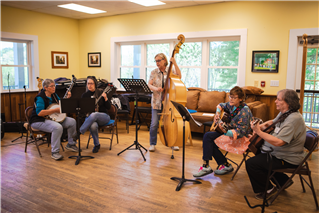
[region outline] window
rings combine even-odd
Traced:
[[[317,47],[312,47],[307,49],[307,60],[306,67],[305,86],[305,90],[303,108],[303,117],[307,126],[313,129],[315,129],[319,130],[319,48]]]
[[[0,77],[1,84],[0,91],[3,92],[9,91],[9,89],[12,91],[22,91],[25,87],[28,91],[36,89],[36,78],[39,74],[38,67],[38,45],[37,36],[19,34],[2,32],[0,46],[0,52],[1,68]]]
[[[175,57],[182,74],[182,81],[186,87],[200,87],[209,90],[221,90],[228,91],[236,85],[245,86],[245,66],[247,29],[240,30],[212,31],[202,32],[184,33],[186,39],[179,52]],[[162,34],[160,35],[151,35],[128,37],[116,37],[111,39],[111,48],[114,53],[111,57],[111,80],[119,87],[117,78],[140,78],[144,79],[148,82],[152,70],[157,68],[153,57],[158,53],[164,53],[169,61],[175,45],[179,42],[176,37],[171,34]]]

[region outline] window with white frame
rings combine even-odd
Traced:
[[[1,69],[0,76],[1,85],[0,91],[5,92],[9,90],[14,91],[23,91],[24,88],[29,91],[35,89],[35,78],[39,75],[38,66],[38,58],[36,59],[34,58],[38,56],[38,43],[37,36],[28,35],[2,32],[0,44],[0,59],[1,63],[0,65]]]
[[[205,38],[193,38],[183,44],[179,52],[175,57],[182,74],[182,81],[187,87],[201,87],[210,90],[220,90],[228,91],[240,82],[238,78],[240,65],[239,60],[240,50],[240,40],[241,36],[226,37],[220,36],[216,38],[209,37]],[[119,52],[118,56],[115,60],[119,65],[115,74],[121,78],[140,78],[144,79],[148,82],[151,71],[156,68],[156,64],[154,60],[155,55],[162,52],[170,59],[173,49],[178,41],[177,39],[173,39],[162,41],[160,39],[151,41],[139,41],[141,42],[132,41],[115,43],[118,47]]]

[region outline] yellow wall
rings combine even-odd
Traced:
[[[279,90],[285,88],[287,72],[287,61],[290,29],[309,28],[319,27],[319,2],[226,2],[220,3],[181,8],[138,13],[108,17],[82,20],[75,20],[6,7],[1,7],[2,13],[2,31],[36,35],[39,35],[40,72],[41,76],[53,78],[64,76],[68,77],[72,74],[82,77],[89,75],[95,75],[101,78],[110,78],[110,41],[111,37],[169,33],[189,32],[248,28],[248,32],[246,68],[246,85],[253,85],[255,80],[266,80],[265,94],[275,94]],[[280,50],[279,74],[251,73],[252,50]],[[52,50],[69,52],[69,69],[52,69],[50,54]],[[87,57],[88,52],[102,52],[102,68],[88,68]],[[270,80],[280,80],[280,87],[270,87]]]
[[[6,32],[25,34],[34,35],[38,35],[39,57],[39,74],[41,78],[50,78],[54,79],[58,77],[66,77],[71,78],[72,74],[78,77],[80,73],[79,68],[79,30],[78,32],[79,21],[74,19],[64,18],[56,16],[23,10],[4,6],[1,7],[1,8],[1,31]],[[62,68],[56,69],[52,69],[51,58],[51,51],[57,51],[68,52],[69,60],[69,69]]]
[[[80,38],[80,62],[81,74],[91,71],[86,65],[86,53],[92,51],[102,51],[103,65],[100,69],[96,68],[95,72],[97,76],[110,78],[110,38],[120,36],[129,36],[151,34],[174,33],[180,34],[182,32],[203,31],[248,28],[246,76],[246,85],[254,85],[254,80],[266,80],[265,94],[275,94],[279,90],[285,88],[286,83],[289,36],[290,29],[307,28],[312,28],[319,27],[318,12],[319,14],[319,6],[318,2],[226,2],[207,5],[164,10],[139,13],[94,19],[80,20],[79,30]],[[255,73],[251,73],[252,50],[280,50],[280,54],[279,73],[275,74]],[[270,87],[270,80],[280,80],[280,87]]]

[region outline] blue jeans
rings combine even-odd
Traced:
[[[61,137],[63,132],[63,128],[66,128],[68,133],[68,142],[71,146],[76,144],[75,140],[76,134],[76,120],[70,117],[66,117],[66,119],[61,124],[57,122],[50,120],[47,119],[43,122],[36,122],[31,124],[31,127],[38,130],[46,132],[51,133],[51,147],[52,153],[58,153],[60,149]]]
[[[108,114],[100,112],[93,112],[87,117],[85,121],[80,128],[80,133],[83,134],[89,129],[90,129],[90,132],[94,141],[94,145],[97,146],[101,143],[99,143],[98,131],[98,127],[106,124],[110,121],[110,117]]]
[[[207,161],[208,160],[212,160],[212,156],[213,156],[218,165],[221,165],[228,162],[226,158],[219,149],[219,147],[215,144],[214,140],[222,135],[221,133],[217,132],[213,131],[215,132],[206,132],[203,137],[203,160]]]
[[[160,115],[157,114],[162,112],[160,111],[162,110],[152,109],[152,115],[150,129],[150,145],[156,145],[157,143],[157,134],[159,123]]]

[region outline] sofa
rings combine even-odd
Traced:
[[[215,114],[217,105],[220,103],[224,103],[229,101],[229,93],[222,91],[208,91],[204,89],[196,87],[189,87],[187,93],[187,100],[186,107],[192,111],[197,111],[191,114],[196,121],[203,123],[205,122],[212,121]],[[264,91],[259,88],[251,86],[246,86],[241,88],[243,88],[246,94],[246,98],[245,102],[250,109],[254,117],[260,118],[265,122],[268,118],[268,108],[266,104],[261,102],[257,100],[257,97],[263,93]],[[204,126],[199,127],[194,124],[195,123],[190,122],[191,131],[194,132],[204,133]]]

